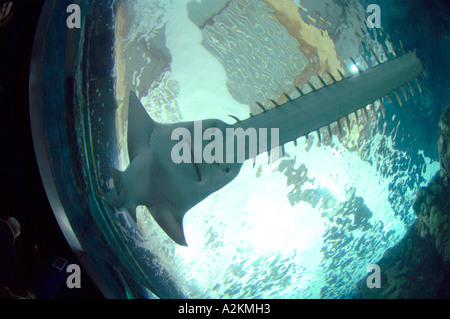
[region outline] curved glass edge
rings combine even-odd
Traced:
[[[64,14],[66,10],[61,11],[60,8],[65,8],[70,4],[78,4],[82,2],[73,0],[68,1],[54,0],[47,0],[44,4],[35,34],[35,39],[33,45],[30,67],[29,92],[30,118],[34,148],[41,177],[46,193],[56,219],[66,239],[78,260],[98,288],[106,298],[113,299],[126,297],[107,285],[95,269],[94,263],[92,262],[93,256],[88,252],[84,250],[73,229],[70,223],[58,192],[51,165],[45,133],[44,122],[44,93],[46,59],[45,55],[46,47],[48,44],[48,33],[52,19],[56,16],[62,17],[58,20],[65,22]],[[74,37],[79,36],[80,30],[73,29],[68,32],[61,32],[62,37]],[[60,10],[62,14],[53,14],[56,7]],[[57,92],[59,95],[63,96],[65,92],[61,91]]]

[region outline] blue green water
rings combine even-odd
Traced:
[[[187,212],[184,224],[188,248],[178,246],[159,228],[145,207],[139,207],[137,225],[133,225],[125,211],[113,211],[95,196],[95,192],[110,187],[109,165],[124,169],[128,163],[125,132],[126,122],[119,111],[124,108],[119,91],[135,90],[148,112],[155,120],[165,123],[214,117],[228,121],[228,113],[245,119],[252,112],[256,113],[255,102],[266,104],[290,91],[303,72],[319,61],[310,61],[297,41],[264,2],[253,0],[218,1],[212,8],[204,1],[163,0],[113,1],[101,9],[114,8],[115,24],[119,22],[118,7],[123,9],[120,19],[127,21],[120,37],[114,23],[109,24],[111,60],[107,70],[97,69],[94,57],[88,55],[89,78],[78,94],[83,102],[74,112],[76,135],[65,147],[77,149],[84,160],[66,162],[67,173],[57,181],[65,208],[75,232],[97,266],[97,272],[117,290],[124,296],[146,298],[350,298],[356,293],[356,283],[364,277],[367,267],[381,258],[385,250],[396,244],[416,219],[410,205],[418,188],[426,184],[439,168],[436,141],[438,119],[450,96],[447,80],[449,75],[449,21],[436,2],[378,1],[382,11],[382,33],[366,29],[364,20],[367,3],[360,1],[322,1],[316,8],[313,1],[293,1],[305,22],[327,34],[335,45],[335,54],[345,67],[350,55],[363,66],[368,43],[379,53],[383,42],[388,41],[400,52],[399,39],[407,50],[417,49],[429,77],[420,79],[423,94],[416,93],[400,106],[392,95],[392,103],[386,102],[386,118],[368,121],[360,114],[360,131],[352,130],[351,137],[343,138],[335,135],[319,144],[315,135],[286,145],[286,156],[269,164],[264,154],[257,157],[255,169],[252,162],[246,163],[234,181]],[[73,132],[73,127],[61,122],[54,123],[51,109],[47,115],[49,130]],[[82,189],[63,187],[72,174]],[[96,77],[106,81],[113,92],[104,92]],[[54,165],[60,165],[64,155],[55,154]],[[50,138],[49,144],[62,143]],[[320,17],[331,23],[321,23]],[[313,75],[310,80],[319,83]]]

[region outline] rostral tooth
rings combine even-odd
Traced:
[[[354,112],[354,114],[356,119],[356,123],[359,127],[359,119],[358,110]]]
[[[383,119],[385,119],[385,108],[384,103],[381,97],[380,101],[380,105],[382,113]]]
[[[408,101],[407,93],[406,92],[403,86],[402,85],[401,89],[405,98],[406,102]]]
[[[271,99],[269,100],[275,105],[273,106],[278,107],[279,105],[277,102]]]
[[[363,107],[362,109],[365,117],[368,122],[369,120],[369,115],[368,115],[366,107]]]
[[[361,56],[365,63],[366,63],[367,67],[368,67],[372,66],[370,64],[364,55],[363,53]]]
[[[346,78],[339,69],[337,71],[341,77],[341,81],[342,80]]]
[[[268,111],[266,109],[261,103],[257,102],[256,103],[260,109],[264,112]]]
[[[228,116],[232,118],[235,120],[236,120],[237,123],[241,122],[240,119],[235,116],[231,115]]]
[[[352,57],[349,58],[351,61],[355,66],[359,72],[361,71],[359,67],[355,61]]]
[[[330,125],[331,124],[327,125],[327,128],[330,140],[332,141],[332,134]]]
[[[318,75],[317,76],[324,87],[327,86],[327,85],[323,79],[323,78]]]
[[[295,86],[295,87],[299,93],[303,96],[304,94],[302,90],[297,86]]]
[[[408,85],[410,89],[410,91],[413,97],[414,97],[414,93],[413,88],[410,82],[408,82]]]
[[[420,93],[423,93],[420,83],[417,77],[415,79],[419,89]]]
[[[382,64],[381,63],[378,57],[372,48],[370,48],[370,50],[375,58],[378,64]]]
[[[337,122],[339,130],[340,135],[342,136],[343,134],[343,132],[340,120],[337,121]]]
[[[328,72],[328,74],[332,80],[334,84],[335,83],[337,82],[335,78],[331,73],[332,72]]]
[[[401,107],[402,106],[404,105],[402,103],[400,97],[397,91],[395,90],[393,91]]]
[[[349,115],[345,116],[346,123],[348,128],[348,131],[350,131],[350,129],[351,129],[349,116],[347,116]]]
[[[313,91],[316,91],[316,89],[309,80],[308,82],[307,80],[308,85],[310,86]]]

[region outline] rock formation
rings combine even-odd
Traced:
[[[381,281],[381,288],[368,288],[367,281],[369,274],[358,283],[358,293],[353,297],[366,299],[383,298],[409,298],[414,299],[421,298],[450,298],[450,187],[449,183],[450,173],[450,103],[440,118],[438,137],[438,146],[441,169],[433,178],[427,187],[420,188],[413,203],[413,208],[417,216],[416,221],[404,237],[397,245],[386,251],[382,259],[376,264],[380,267]]]

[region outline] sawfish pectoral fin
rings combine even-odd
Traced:
[[[156,206],[152,207],[147,207],[155,220],[159,225],[166,233],[169,237],[179,245],[188,247],[185,237],[182,222],[168,207],[164,206]]]

